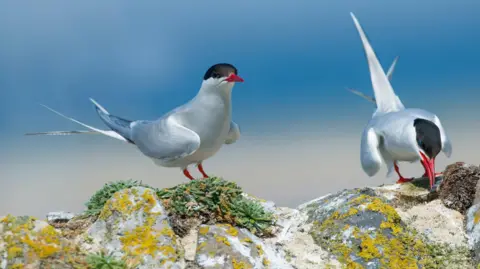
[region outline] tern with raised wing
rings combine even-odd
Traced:
[[[128,120],[111,114],[94,100],[90,99],[94,105],[97,113],[103,122],[110,130],[101,130],[66,116],[44,105],[47,109],[88,129],[77,131],[59,131],[30,133],[26,135],[58,135],[81,134],[102,134],[134,145],[145,155],[150,158],[158,165],[164,167],[179,167],[187,178],[194,179],[188,170],[188,165],[195,164],[204,178],[208,177],[203,168],[202,162],[211,157],[225,144],[231,144],[238,140],[240,136],[239,126],[231,120],[232,107],[231,100],[232,90],[235,83],[244,81],[238,74],[237,68],[230,64],[222,63],[211,66],[205,73],[200,89],[195,97],[187,103],[172,110],[157,120]]]
[[[350,13],[362,41],[369,68],[377,108],[364,130],[362,135],[360,151],[362,168],[369,177],[374,176],[379,170],[381,165],[385,163],[388,169],[387,178],[395,171],[399,177],[397,183],[403,183],[413,180],[404,178],[400,173],[397,162],[415,162],[419,159],[425,170],[424,176],[428,176],[431,190],[435,182],[435,159],[441,150],[449,158],[452,152],[452,145],[438,117],[434,114],[423,109],[405,108],[401,101],[396,95],[369,41],[355,15]]]

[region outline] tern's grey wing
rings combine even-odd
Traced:
[[[200,138],[197,133],[185,127],[178,123],[175,117],[169,116],[150,123],[146,121],[140,122],[136,122],[132,127],[132,140],[142,153],[150,157],[164,162],[168,162],[183,158],[194,153],[200,147]]]
[[[369,128],[364,130],[361,141],[361,163],[362,167],[366,174],[370,176],[370,177],[374,175],[379,171],[380,167],[383,162],[383,158],[382,157],[379,149],[381,140],[380,138],[373,128]]]
[[[225,144],[231,144],[236,142],[240,137],[240,129],[238,125],[235,122],[231,121],[230,125],[230,129],[226,141],[225,139]]]

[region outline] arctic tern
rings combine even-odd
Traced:
[[[244,81],[238,74],[237,68],[230,64],[220,63],[212,66],[206,71],[199,91],[195,97],[187,103],[172,110],[157,120],[137,120],[133,121],[112,115],[95,100],[90,99],[94,106],[99,117],[110,130],[101,130],[66,116],[44,105],[47,109],[88,129],[77,131],[59,131],[30,133],[26,135],[58,135],[81,134],[102,134],[134,145],[145,155],[153,160],[155,164],[164,167],[179,167],[187,178],[194,180],[187,168],[192,164],[197,164],[198,169],[204,178],[208,177],[203,168],[202,162],[211,157],[225,144],[231,144],[237,141],[240,136],[239,126],[231,120],[231,113],[232,109],[231,100],[232,89],[236,82]]]
[[[362,41],[369,68],[377,108],[364,130],[361,139],[361,164],[364,171],[370,177],[375,175],[379,170],[383,162],[388,167],[387,178],[395,170],[399,177],[398,183],[408,182],[414,179],[405,179],[400,173],[397,162],[415,162],[420,160],[430,181],[430,189],[432,189],[435,182],[435,159],[441,150],[449,158],[452,152],[452,145],[438,117],[434,114],[423,109],[405,108],[401,101],[396,95],[362,28],[354,14],[350,13]]]

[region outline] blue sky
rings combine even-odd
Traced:
[[[0,123],[10,135],[47,128],[60,128],[67,125],[46,112],[37,103],[46,103],[70,115],[99,124],[87,99],[92,96],[114,113],[130,118],[154,118],[193,97],[207,68],[214,63],[227,62],[235,64],[246,81],[243,85],[237,85],[233,97],[235,117],[247,132],[266,132],[287,122],[310,121],[320,124],[354,118],[363,119],[370,115],[371,109],[366,103],[345,91],[344,86],[356,87],[371,93],[368,69],[359,38],[349,15],[353,10],[364,27],[383,65],[387,68],[397,54],[400,58],[392,84],[407,106],[418,106],[441,112],[442,108],[437,106],[451,101],[473,103],[462,98],[462,93],[476,94],[480,39],[475,33],[480,25],[480,18],[474,13],[480,6],[478,1],[466,1],[456,4],[450,1],[390,1],[386,3],[378,1],[306,1],[299,5],[291,1],[243,1],[235,4],[216,1],[196,2],[174,2],[147,1],[140,4],[124,1],[31,2],[27,4],[16,1],[5,1],[0,4],[0,86],[3,97],[0,101]]]
[[[74,146],[87,147],[101,143],[116,146],[106,138],[90,137],[23,137],[24,132],[75,129],[79,127],[43,109],[37,103],[44,103],[75,118],[98,127],[103,127],[87,98],[92,97],[114,114],[131,119],[154,119],[196,95],[205,70],[215,63],[228,62],[236,66],[246,82],[235,86],[233,96],[233,119],[240,124],[243,134],[242,141],[253,142],[252,137],[268,140],[274,137],[290,144],[302,143],[288,138],[293,136],[312,137],[321,136],[328,140],[330,134],[358,137],[373,111],[372,105],[346,91],[344,87],[354,87],[371,94],[371,84],[362,45],[349,13],[354,12],[367,34],[385,70],[396,56],[400,56],[393,78],[393,87],[406,106],[426,108],[440,116],[446,126],[480,124],[476,117],[480,112],[476,100],[479,96],[478,77],[480,70],[479,1],[412,1],[241,1],[237,2],[213,1],[41,1],[0,1],[0,3],[0,136],[3,158],[23,162],[16,157],[26,152],[39,159],[50,149],[64,149],[74,153]],[[354,148],[347,153],[358,158],[358,149]],[[53,171],[43,171],[45,178]]]

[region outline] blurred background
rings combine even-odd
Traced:
[[[113,114],[130,119],[154,119],[192,98],[197,92],[206,69],[215,63],[226,62],[234,64],[246,82],[235,86],[233,94],[233,118],[241,127],[243,137],[235,144],[226,146],[215,156],[203,163],[207,173],[235,181],[248,192],[283,206],[294,206],[325,194],[343,189],[395,182],[396,178],[385,178],[385,167],[373,178],[367,177],[361,169],[359,158],[360,136],[374,109],[374,105],[346,91],[345,87],[354,87],[372,95],[368,67],[360,40],[349,13],[354,12],[367,33],[385,70],[396,56],[400,56],[391,84],[407,107],[420,107],[436,113],[442,121],[453,143],[452,159],[438,156],[437,171],[454,161],[464,161],[477,164],[480,160],[478,137],[480,126],[478,100],[478,79],[480,71],[479,1],[364,1],[313,1],[298,3],[292,1],[186,2],[150,1],[149,2],[110,1],[26,1],[0,1],[0,214],[31,215],[43,218],[50,211],[62,210],[79,212],[92,194],[106,182],[132,178],[157,187],[169,187],[187,181],[179,169],[157,167],[132,146],[101,136],[23,136],[27,132],[80,129],[77,125],[57,116],[37,104],[44,103],[70,116],[99,128],[104,128],[88,99],[93,97]],[[421,164],[399,164],[405,176],[420,176],[423,172]]]

